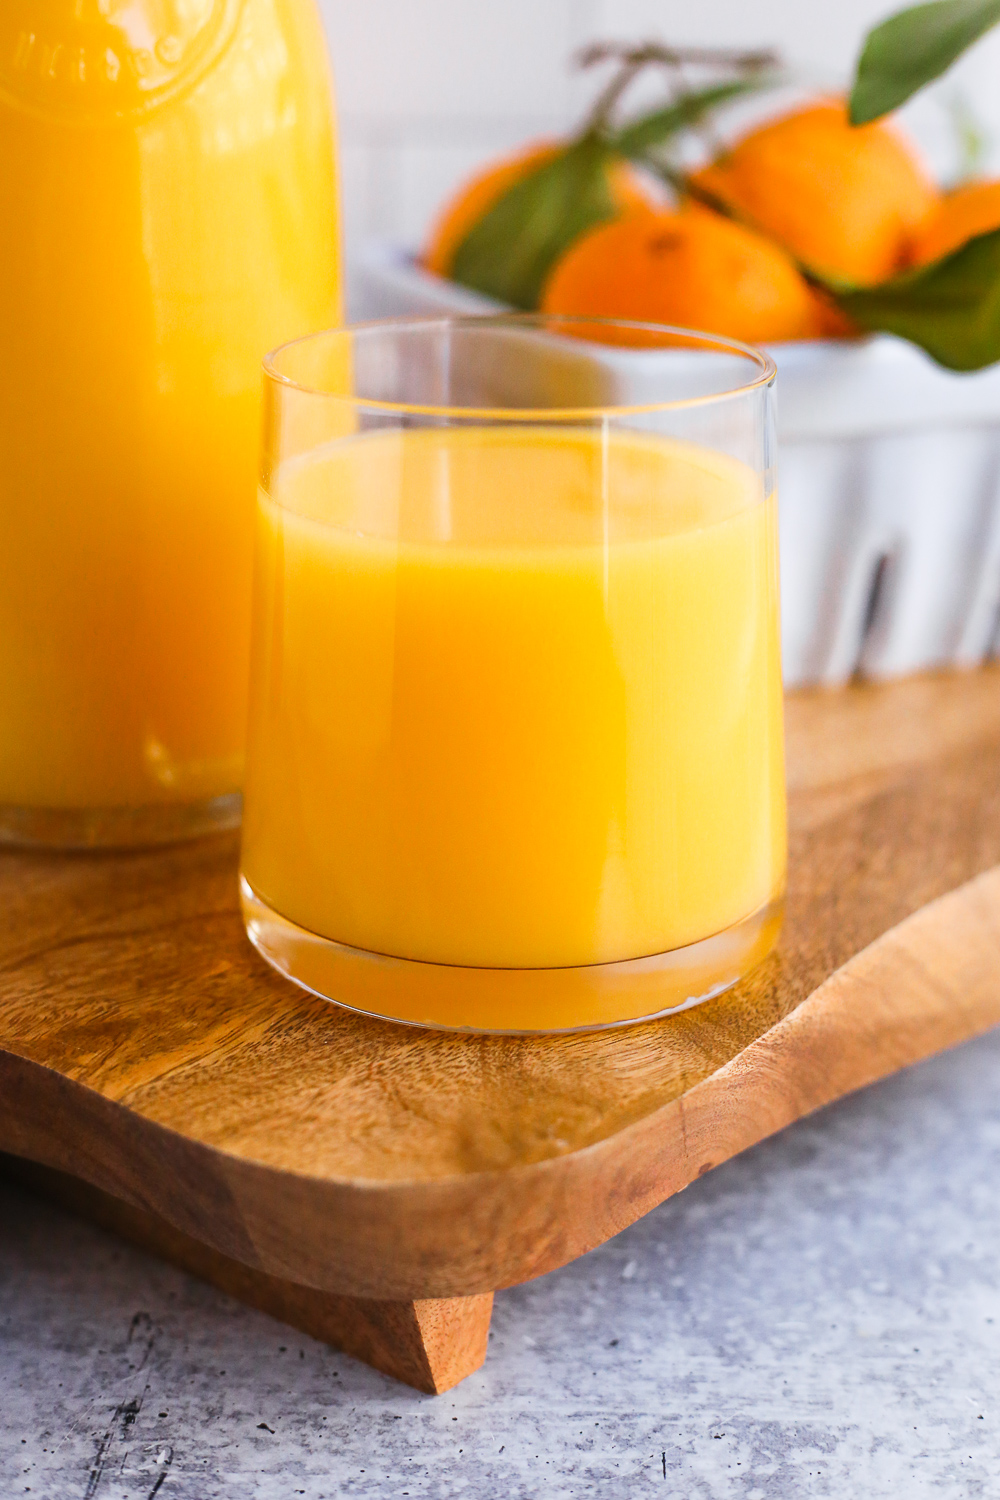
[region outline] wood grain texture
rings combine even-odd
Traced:
[[[343,1351],[390,1376],[428,1394],[441,1394],[480,1367],[486,1355],[493,1294],[443,1300],[383,1301],[352,1298],[316,1290],[258,1272],[224,1256],[151,1213],[121,1201],[77,1178],[0,1152],[0,1177],[8,1178],[208,1282],[242,1302]]]
[[[675,1018],[610,1033],[533,1039],[470,1037],[412,1030],[364,1019],[297,992],[267,969],[244,939],[237,910],[234,840],[225,837],[165,852],[71,858],[19,853],[0,854],[0,1148],[77,1175],[233,1261],[269,1276],[330,1294],[399,1301],[464,1298],[540,1274],[601,1243],[700,1172],[823,1102],[1000,1021],[1000,876],[990,873],[1000,862],[1000,672],[793,696],[788,705],[791,860],[786,929],[773,957],[735,991]]]

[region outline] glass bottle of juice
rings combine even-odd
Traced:
[[[178,837],[237,819],[244,739],[261,358],[273,345],[339,320],[341,291],[331,91],[324,41],[314,0],[2,0],[0,7],[0,799],[0,839],[73,845],[128,843]]]

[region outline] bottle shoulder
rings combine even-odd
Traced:
[[[41,117],[70,124],[101,124],[140,118],[196,84],[218,62],[236,36],[244,0],[76,0],[4,0],[0,10],[0,95],[8,104]]]

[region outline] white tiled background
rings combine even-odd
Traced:
[[[339,98],[345,217],[349,245],[374,234],[417,245],[437,207],[460,179],[490,157],[531,137],[563,130],[579,118],[596,85],[571,71],[571,57],[584,43],[597,39],[643,40],[653,37],[678,43],[777,47],[805,81],[827,86],[842,85],[850,75],[864,31],[903,2],[887,0],[320,0],[332,51]],[[959,93],[973,106],[994,141],[989,166],[1000,171],[1000,34],[993,34],[942,83],[907,110],[907,119],[939,173],[948,174],[956,157],[946,104]]]

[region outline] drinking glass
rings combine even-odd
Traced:
[[[305,989],[359,1011],[425,1026],[507,1032],[592,1029],[679,1011],[727,990],[774,945],[780,923],[786,854],[773,416],[774,367],[768,356],[730,340],[664,327],[614,321],[514,316],[396,321],[321,333],[281,347],[265,360],[265,432],[256,528],[249,723],[241,884],[247,933],[264,958]]]

